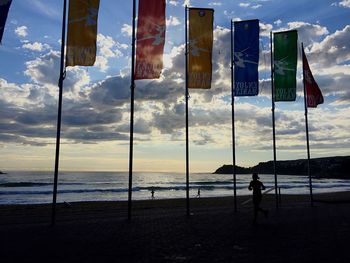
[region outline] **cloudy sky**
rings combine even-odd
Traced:
[[[350,150],[350,0],[291,1],[279,0],[264,0],[240,1],[230,0],[202,1],[167,0],[167,27],[164,60],[166,66],[159,81],[136,81],[134,165],[135,171],[185,171],[184,38],[184,2],[195,7],[215,8],[212,90],[190,90],[189,110],[190,138],[190,168],[192,172],[211,172],[223,164],[232,163],[231,137],[230,63],[230,20],[260,19],[260,63],[259,67],[260,93],[258,97],[248,98],[236,98],[236,149],[238,165],[248,166],[272,159],[272,146],[269,32],[298,29],[299,41],[304,43],[311,68],[325,98],[325,103],[317,108],[309,110],[311,157],[348,155]],[[58,0],[14,0],[10,10],[0,52],[0,170],[53,170],[56,129],[62,2]],[[101,0],[98,24],[98,47],[97,60],[94,67],[69,67],[64,85],[61,161],[61,170],[85,170],[128,171],[129,134],[131,27],[132,1],[112,0]],[[280,102],[276,104],[277,160],[306,158],[305,125],[300,63],[298,73],[298,92],[296,102]]]

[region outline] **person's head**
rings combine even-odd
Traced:
[[[258,180],[259,178],[258,174],[257,173],[253,173],[252,176],[253,181],[254,180]]]

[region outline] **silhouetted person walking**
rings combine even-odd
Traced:
[[[257,173],[253,173],[252,175],[252,179],[253,179],[250,183],[248,188],[250,191],[253,190],[253,195],[254,215],[254,219],[253,223],[255,224],[257,223],[257,219],[258,213],[259,211],[263,213],[267,218],[268,212],[268,211],[261,208],[260,209],[260,204],[262,199],[262,195],[261,190],[265,190],[265,187],[261,181],[259,181],[259,178]]]
[[[153,188],[151,190],[151,198],[154,199],[154,194],[155,192]]]
[[[198,189],[197,196],[197,198],[200,198],[201,191],[199,187]]]

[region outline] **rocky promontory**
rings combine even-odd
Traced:
[[[350,179],[350,156],[337,156],[335,157],[330,157],[316,158],[310,159],[310,167],[311,175],[315,177],[324,178],[339,178]],[[277,174],[292,175],[307,175],[307,159],[300,159],[296,160],[276,161],[276,170]],[[273,174],[273,161],[269,161],[267,162],[261,162],[257,165],[252,167],[247,168],[238,166],[236,166],[236,174],[249,174],[255,172],[262,174]],[[233,165],[224,165],[213,172],[216,174],[233,174]]]

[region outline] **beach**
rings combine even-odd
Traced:
[[[0,205],[1,262],[299,262],[349,262],[348,243],[350,239],[350,192],[314,195],[316,201],[311,208],[309,195],[282,195],[280,206],[276,209],[275,195],[266,195],[261,206],[269,209],[269,217],[260,216],[257,225],[253,225],[253,212],[251,202],[241,205],[251,196],[238,196],[238,211],[234,212],[233,197],[195,198],[190,200],[191,216],[186,217],[186,199],[170,199],[134,201],[132,205],[132,221],[127,221],[127,202],[79,202],[67,204],[58,204],[56,226],[50,227],[51,204],[31,205]]]

